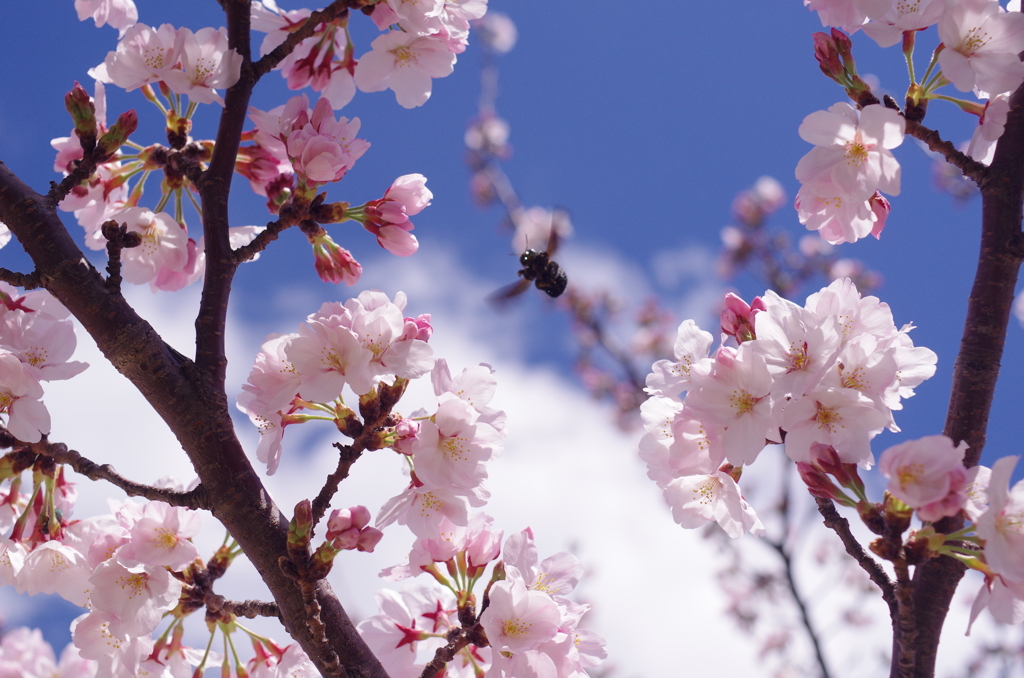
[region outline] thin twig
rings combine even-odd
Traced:
[[[816,497],[815,499],[819,512],[823,517],[825,526],[837,533],[843,543],[847,553],[866,571],[869,577],[881,590],[883,599],[889,607],[891,619],[895,620],[898,613],[898,604],[894,585],[882,567],[871,555],[867,553],[853,535],[848,521],[839,514],[831,500]]]
[[[825,659],[824,653],[811,620],[806,606],[798,590],[793,573],[793,563],[782,542],[777,542],[770,540],[765,541],[775,550],[783,561],[786,580],[791,595],[800,613],[802,622],[812,643],[817,661],[823,678],[831,678]]]
[[[339,443],[333,443],[339,451],[339,460],[337,469],[329,475],[320,491],[312,503],[313,522],[314,526],[320,522],[341,482],[348,477],[351,466],[361,457],[361,451],[356,451],[352,445],[343,445]]]
[[[84,457],[76,451],[68,449],[63,443],[49,443],[44,440],[31,446],[33,452],[53,458],[56,462],[70,465],[76,472],[93,480],[105,480],[125,491],[130,496],[138,496],[154,501],[160,501],[171,505],[193,509],[209,509],[210,505],[204,489],[201,485],[192,490],[185,492],[146,485],[129,480],[119,474],[108,464],[100,465]]]
[[[226,600],[223,596],[209,592],[205,598],[206,605],[214,612],[230,614],[251,619],[259,617],[271,617],[280,618],[280,611],[276,603],[272,601],[268,602],[255,600],[235,601]]]
[[[960,169],[963,175],[973,180],[979,184],[983,181],[989,170],[987,166],[975,160],[957,149],[955,145],[948,141],[942,139],[938,132],[911,120],[906,119],[906,133],[925,143],[930,150],[943,156],[946,161]]]
[[[470,640],[469,634],[461,627],[451,628],[446,636],[447,644],[437,649],[434,656],[425,666],[419,678],[432,678],[445,668],[448,662],[452,661],[457,653],[469,644]]]

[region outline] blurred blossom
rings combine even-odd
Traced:
[[[522,252],[529,248],[539,251],[547,250],[549,246],[549,241],[553,234],[557,236],[559,240],[564,240],[571,236],[574,231],[567,211],[559,209],[549,210],[537,206],[524,210],[520,210],[512,215],[516,231],[513,237],[513,248],[515,252]]]
[[[752,188],[739,192],[732,203],[732,211],[737,220],[748,226],[755,227],[762,222],[765,218],[779,209],[786,201],[785,191],[777,180],[769,176],[762,176],[757,180]]]
[[[509,149],[507,145],[510,132],[509,124],[505,120],[494,115],[485,113],[474,120],[467,129],[464,137],[466,146],[473,151],[480,151],[504,158],[509,156]]]
[[[517,30],[514,23],[507,15],[496,12],[488,12],[482,19],[474,23],[474,27],[478,30],[481,43],[495,53],[502,54],[509,52],[514,46],[517,40]]]
[[[816,234],[805,234],[798,242],[798,248],[801,254],[807,257],[818,256],[828,256],[835,250],[834,246],[824,240]]]

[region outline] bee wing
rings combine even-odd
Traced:
[[[487,296],[487,303],[497,310],[501,310],[507,306],[511,299],[525,292],[531,285],[531,281],[522,278],[515,282],[498,289]]]
[[[560,243],[560,239],[557,230],[552,229],[549,236],[546,254],[550,257],[554,255]]]

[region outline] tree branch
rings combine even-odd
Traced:
[[[871,581],[881,589],[883,599],[889,607],[891,617],[895,623],[898,613],[898,607],[894,585],[880,564],[867,552],[863,548],[853,535],[850,529],[849,522],[839,514],[831,500],[815,497],[816,502],[819,512],[823,517],[825,526],[835,531],[840,538],[847,552],[867,573]]]
[[[34,453],[50,457],[59,463],[68,465],[80,474],[94,480],[105,480],[125,491],[130,496],[135,496],[195,510],[211,508],[202,484],[189,491],[180,491],[146,485],[132,481],[119,474],[108,464],[100,465],[84,457],[77,451],[68,449],[64,443],[48,443],[44,437],[43,441],[30,446]]]
[[[1022,189],[1024,182],[1024,85],[1012,94],[1005,130],[997,145],[994,160],[979,184],[983,202],[980,251],[976,275],[968,301],[966,321],[953,373],[953,380],[944,433],[957,444],[966,440],[968,447],[963,464],[969,468],[978,464],[985,444],[989,414],[994,396],[1021,259],[1019,249],[1014,247],[1021,237]],[[930,678],[934,675],[937,650],[942,628],[953,594],[965,568],[955,559],[943,556],[931,559],[916,568],[913,576],[915,623],[918,634],[915,640],[915,677]],[[936,531],[948,534],[963,527],[963,517],[944,518],[935,524]]]
[[[964,176],[970,178],[980,185],[988,175],[989,168],[957,149],[954,144],[941,138],[938,132],[910,119],[906,119],[906,133],[925,143],[929,149],[943,156],[946,161],[960,169]]]

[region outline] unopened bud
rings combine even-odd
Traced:
[[[78,138],[85,153],[89,154],[95,147],[97,132],[97,122],[95,114],[95,107],[88,94],[80,84],[76,81],[72,90],[65,95],[65,105],[73,120],[75,133]]]
[[[137,114],[133,109],[121,114],[113,126],[102,136],[97,144],[95,162],[100,163],[105,162],[114,157],[120,147],[126,143],[130,135],[137,129],[138,123]]]

